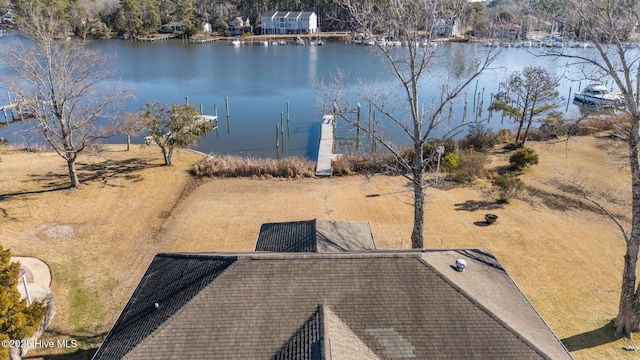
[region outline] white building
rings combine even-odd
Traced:
[[[317,24],[317,15],[313,12],[279,12],[266,12],[261,16],[262,34],[311,34],[319,31]]]

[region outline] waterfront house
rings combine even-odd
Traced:
[[[230,21],[229,26],[229,31],[232,36],[243,35],[241,34],[253,32],[253,28],[250,23],[249,19],[245,17],[236,17]]]
[[[202,28],[202,32],[207,33],[212,32],[212,25],[208,22],[207,22],[203,24]]]
[[[274,12],[267,12],[261,15],[262,34],[311,34],[316,33],[319,31],[317,23],[317,15],[313,12],[302,12],[280,11]]]
[[[182,22],[177,21],[173,21],[162,25],[161,29],[161,33],[173,33],[179,31],[183,31],[184,29],[184,23]]]
[[[455,37],[460,36],[459,25],[458,20],[450,18],[451,19],[441,19],[432,24],[432,30],[434,35],[440,37]]]
[[[11,10],[7,10],[2,16],[2,23],[5,24],[15,24],[15,17]]]
[[[308,220],[262,225],[254,252],[224,253],[168,253],[156,255],[122,312],[95,355],[93,359],[226,358],[259,359],[390,359],[394,358],[483,359],[572,359],[568,352],[490,251],[485,249],[433,250],[376,250],[369,223],[358,223]]]

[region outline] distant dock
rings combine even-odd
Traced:
[[[220,37],[208,37],[206,38],[190,38],[189,41],[192,44],[204,44],[214,42],[216,42],[222,38]]]
[[[334,122],[333,115],[323,115],[323,118],[321,128],[321,132],[316,169],[316,176],[331,176],[332,172],[331,166],[334,155],[333,153],[334,141]]]

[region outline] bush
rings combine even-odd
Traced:
[[[510,199],[514,197],[524,189],[525,185],[523,181],[511,173],[507,173],[496,177],[493,182],[494,186],[498,188],[498,192],[499,196],[498,202],[503,203],[508,203]]]
[[[622,115],[609,116],[606,118],[588,118],[580,121],[572,125],[569,130],[570,135],[576,135],[581,136],[595,134],[601,132],[608,132],[618,136],[621,132],[627,134],[630,130],[629,125],[630,123],[628,115],[620,114]]]
[[[498,140],[498,135],[491,130],[486,128],[482,122],[470,124],[468,134],[457,143],[461,149],[472,149],[476,151],[484,151],[495,146]]]
[[[435,168],[435,164],[437,161],[437,155],[436,151],[437,147],[441,145],[444,146],[444,152],[442,157],[446,157],[448,154],[456,152],[457,146],[456,141],[451,138],[446,139],[432,139],[427,142],[423,147],[423,159],[431,159],[432,167]],[[413,164],[415,151],[413,147],[407,147],[401,151],[401,156],[411,165]]]
[[[529,137],[533,140],[544,140],[554,138],[567,135],[569,131],[569,124],[562,113],[557,111],[553,111],[544,119],[542,124],[538,132],[537,131],[539,139],[533,137]]]
[[[523,148],[515,151],[511,156],[509,160],[510,165],[517,170],[521,170],[529,166],[538,164],[539,160],[538,156],[534,149],[528,148]]]
[[[496,137],[496,144],[499,143],[511,143],[515,142],[515,134],[509,129],[500,129],[497,134]]]
[[[387,173],[399,167],[393,155],[385,154],[355,154],[353,155],[345,155],[338,158],[332,165],[332,174],[346,176],[354,174],[377,173],[383,172]]]
[[[458,165],[452,173],[450,179],[462,183],[471,183],[477,178],[486,176],[485,166],[487,162],[487,156],[483,153],[472,151],[467,151],[465,152],[461,152],[458,158]]]
[[[444,155],[441,160],[441,166],[444,171],[450,173],[456,169],[458,165],[459,161],[458,156],[454,153],[447,153],[449,154]]]

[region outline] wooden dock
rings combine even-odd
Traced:
[[[205,38],[190,38],[189,41],[192,44],[204,44],[214,42],[218,42],[216,41],[220,40],[220,37],[209,37]]]
[[[316,169],[316,176],[331,176],[332,172],[331,166],[333,158],[334,132],[334,122],[333,115],[323,115],[323,119],[321,127],[321,132]]]
[[[175,35],[171,35],[165,34],[163,35],[153,35],[149,36],[137,37],[134,39],[137,41],[148,42],[165,41],[172,38]]]

